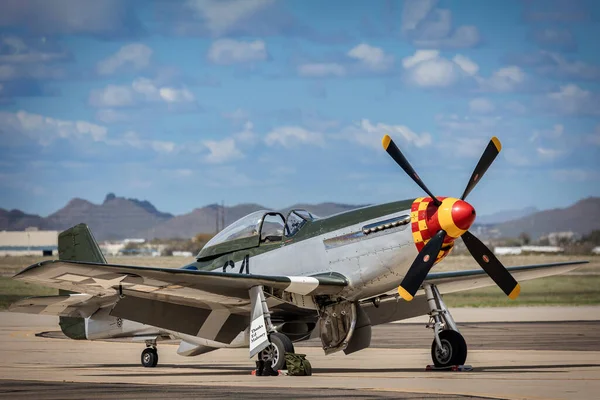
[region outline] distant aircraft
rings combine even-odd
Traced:
[[[511,273],[522,281],[566,272],[587,261],[530,265],[506,268],[483,243],[468,231],[475,219],[475,210],[465,199],[502,149],[496,137],[489,142],[460,198],[435,197],[387,134],[382,141],[384,149],[429,196],[367,207],[321,218],[305,210],[293,209],[285,216],[277,212],[257,211],[233,223],[210,240],[199,253],[196,261],[179,269],[115,265],[107,264],[89,229],[82,223],[59,234],[59,260],[51,260],[32,265],[16,275],[16,279],[61,289],[62,295],[21,300],[10,306],[10,311],[60,316],[61,330],[73,339],[103,339],[125,337],[147,343],[141,357],[143,366],[154,367],[158,362],[157,343],[162,340],[179,340],[178,355],[194,356],[219,348],[248,346],[250,359],[256,355],[276,370],[285,368],[285,352],[294,352],[293,342],[319,337],[325,354],[341,351],[348,354],[370,347],[371,326],[428,314],[434,337],[430,353],[437,367],[465,364],[467,345],[440,294],[473,289],[497,284],[510,299],[518,298],[520,286]],[[429,269],[448,255],[459,236],[482,269],[432,273]]]

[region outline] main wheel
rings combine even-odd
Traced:
[[[148,347],[142,352],[141,357],[141,362],[144,367],[154,367],[157,365],[158,361],[158,354],[156,349],[154,348]]]
[[[285,369],[286,364],[285,357],[285,353],[294,353],[294,348],[290,339],[286,335],[276,332],[272,332],[269,337],[271,344],[259,353],[259,359],[266,363],[270,363],[271,367],[274,371]]]
[[[439,335],[442,346],[442,348],[439,348],[435,339],[433,341],[431,348],[431,354],[435,367],[446,367],[454,365],[464,365],[467,357],[467,345],[462,335],[458,332],[451,330],[443,330]]]

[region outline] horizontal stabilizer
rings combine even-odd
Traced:
[[[114,303],[115,298],[109,299],[105,298],[101,299],[88,294],[71,294],[69,295],[46,296],[38,297],[33,297],[22,299],[10,305],[8,311],[13,312],[46,315],[52,315],[64,317],[77,317],[84,318],[88,317],[104,305]]]

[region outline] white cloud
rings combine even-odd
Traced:
[[[484,98],[474,98],[476,99],[472,99],[469,103],[469,107],[472,112],[486,114],[484,113],[489,113],[495,111],[495,107],[493,103],[488,99]]]
[[[290,148],[298,144],[308,144],[320,146],[324,145],[323,135],[318,132],[312,132],[300,127],[294,126],[282,126],[274,129],[265,136],[265,143],[270,146],[280,145],[287,148]]]
[[[476,78],[482,90],[486,91],[501,92],[505,92],[514,91],[524,84],[526,76],[523,70],[516,66],[508,66],[495,71],[489,78],[478,77]]]
[[[548,148],[543,147],[539,147],[535,149],[537,153],[542,159],[552,161],[564,154],[564,151]]]
[[[551,130],[541,130],[535,131],[530,140],[532,142],[542,138],[554,140],[563,137],[564,131],[564,125],[560,124],[555,124]]]
[[[416,46],[434,48],[459,48],[472,47],[478,44],[480,40],[478,28],[471,25],[466,25],[460,26],[453,30],[452,18],[452,14],[450,10],[436,8],[437,0],[405,0],[403,10],[401,24],[401,28],[404,35],[413,41]]]
[[[130,87],[114,85],[111,84],[100,90],[93,90],[90,95],[89,101],[92,106],[97,107],[122,107],[129,106],[134,104],[134,92]]]
[[[298,75],[306,77],[320,77],[333,76],[340,77],[346,75],[346,69],[342,65],[335,63],[309,63],[298,66]]]
[[[374,71],[384,71],[390,68],[393,63],[393,57],[386,54],[381,48],[375,47],[362,43],[351,49],[347,54],[350,57],[357,60],[370,69]]]
[[[209,150],[209,154],[204,157],[204,160],[209,163],[219,164],[235,160],[243,157],[243,155],[236,145],[236,142],[234,138],[227,138],[220,141],[204,141],[203,143],[205,147]]]
[[[548,108],[553,111],[568,115],[600,115],[600,108],[598,107],[600,96],[593,94],[591,91],[585,90],[574,84],[568,84],[560,87],[558,91],[547,94],[545,98],[545,102]]]
[[[151,48],[146,45],[139,43],[132,43],[121,47],[116,53],[97,63],[96,68],[98,74],[103,75],[113,74],[116,72],[128,69],[136,71],[140,70],[148,66],[153,52]]]
[[[563,182],[571,182],[575,181],[582,182],[587,181],[596,180],[600,179],[600,175],[598,171],[592,170],[587,170],[579,168],[573,168],[571,169],[560,169],[552,171],[552,177],[557,180]]]
[[[214,36],[220,36],[227,33],[239,22],[273,3],[275,0],[231,0],[227,1],[217,0],[188,0],[186,4],[205,22],[208,29]]]
[[[89,138],[96,142],[106,141],[107,137],[107,128],[102,126],[85,121],[73,121],[57,119],[38,114],[30,113],[22,110],[15,113],[5,112],[0,112],[0,125],[10,134],[27,137],[44,146],[48,146],[54,141],[60,138],[66,139],[73,138]]]
[[[459,54],[457,54],[453,59],[454,62],[466,73],[473,76],[476,75],[479,70],[479,66],[468,58]]]
[[[432,142],[431,134],[425,132],[419,135],[405,125],[390,125],[381,123],[373,124],[369,119],[362,119],[360,122],[346,128],[342,132],[346,138],[354,141],[362,145],[379,149],[381,146],[381,139],[386,133],[396,140],[400,137],[406,143],[412,144],[417,147],[429,146]]]
[[[402,60],[402,64],[407,71],[407,77],[410,82],[419,86],[426,87],[447,87],[452,85],[464,77],[472,75],[477,72],[478,66],[468,58],[460,55],[455,56],[452,61],[440,56],[439,51],[429,50],[417,50],[414,55],[406,57]]]
[[[126,131],[121,138],[108,141],[108,144],[117,146],[126,145],[134,148],[141,149],[151,149],[158,153],[168,154],[173,152],[177,149],[177,145],[173,142],[166,141],[148,140],[142,139],[138,133],[134,131]]]
[[[242,143],[252,143],[256,142],[257,136],[254,132],[254,126],[252,122],[248,121],[243,125],[243,130],[234,134],[234,138]]]
[[[134,80],[130,86],[109,85],[103,89],[92,90],[90,94],[89,101],[92,106],[102,108],[113,108],[131,106],[143,102],[164,102],[169,104],[176,103],[190,103],[195,101],[195,97],[193,93],[184,87],[180,89],[166,86],[160,86],[151,80],[146,78],[138,78]]]
[[[460,116],[456,114],[439,114],[435,116],[435,120],[441,131],[449,133],[464,135],[468,135],[472,137],[491,136],[496,133],[499,129],[508,129],[506,122],[501,116],[482,116],[478,115],[472,116]]]
[[[437,0],[405,0],[401,20],[401,28],[403,32],[410,31],[416,29],[418,25],[429,13],[433,9],[437,3]]]
[[[125,122],[129,120],[130,118],[128,114],[111,109],[101,109],[96,112],[95,117],[99,121],[109,124],[114,123]]]
[[[422,62],[439,58],[440,51],[436,50],[417,50],[413,56],[408,56],[402,59],[402,63],[405,69],[411,68]]]
[[[182,89],[178,89],[167,87],[162,87],[159,91],[161,98],[168,103],[182,103],[191,102],[195,100],[194,96],[189,90],[184,88]]]
[[[263,61],[267,60],[268,54],[265,42],[261,40],[249,41],[241,41],[230,39],[221,39],[214,42],[209,49],[207,57],[214,64],[226,65],[238,63],[245,63]]]

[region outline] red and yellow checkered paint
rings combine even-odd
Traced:
[[[437,214],[438,209],[435,205],[430,197],[422,197],[417,199],[412,203],[411,210],[411,225],[414,242],[419,253],[427,242],[441,229]],[[455,238],[446,234],[442,248],[438,254],[435,262],[436,264],[451,252],[453,247]],[[442,202],[446,197],[436,197]]]

